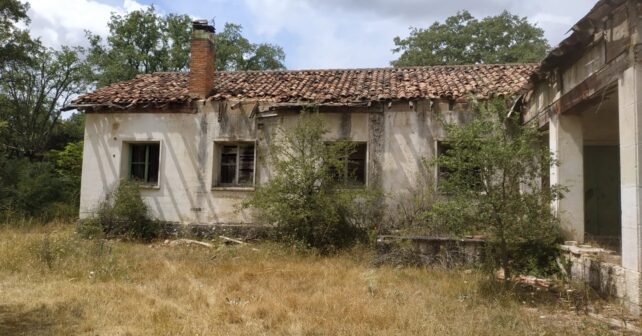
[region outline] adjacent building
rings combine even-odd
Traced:
[[[544,59],[531,80],[531,89],[525,96],[526,106],[523,122],[536,124],[548,132],[550,150],[555,154],[560,164],[551,170],[550,182],[568,186],[568,193],[553,205],[560,218],[562,227],[568,238],[580,242],[596,242],[616,250],[621,256],[621,263],[607,272],[617,273],[618,283],[610,284],[616,294],[624,299],[633,311],[639,311],[640,299],[640,272],[642,268],[642,26],[642,1],[626,0],[597,1],[593,9],[572,28],[572,33]],[[612,276],[595,271],[593,276],[608,279]]]

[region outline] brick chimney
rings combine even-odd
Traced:
[[[189,93],[192,97],[199,98],[206,98],[213,89],[215,72],[215,54],[214,35],[215,31],[213,26],[209,25],[207,20],[197,20],[193,22],[193,27],[191,39],[191,52],[189,76]]]

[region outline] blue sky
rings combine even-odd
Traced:
[[[159,12],[187,14],[195,18],[215,19],[217,28],[221,28],[226,21],[241,24],[244,28],[244,33],[252,42],[266,42],[281,45],[286,51],[286,66],[291,69],[368,67],[388,66],[390,61],[397,57],[390,51],[394,46],[392,39],[396,36],[407,36],[409,27],[427,27],[436,20],[440,21],[462,9],[468,9],[476,18],[496,14],[505,9],[525,17],[545,30],[546,36],[553,45],[559,43],[574,23],[587,13],[596,0],[544,0],[534,1],[512,0],[273,0],[200,0],[196,1],[144,0],[30,0],[32,21],[30,27],[33,35],[40,36],[44,43],[53,47],[63,44],[85,44],[84,29],[101,34],[107,34],[106,24],[111,12],[124,13],[153,4]]]

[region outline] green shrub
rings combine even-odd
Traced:
[[[83,146],[83,141],[67,143],[63,150],[58,151],[54,150],[50,151],[49,156],[54,160],[57,174],[65,183],[67,187],[66,192],[70,201],[76,208],[79,206],[80,196],[80,191],[82,168]]]
[[[69,178],[76,173],[65,176],[61,175],[61,171],[51,161],[34,161],[24,158],[8,158],[0,154],[0,221],[6,223],[14,222],[16,218],[31,218],[35,222],[46,223],[55,219],[69,219],[77,217],[78,211],[78,197],[79,177],[75,179]]]
[[[535,239],[537,240],[528,240],[514,244],[508,247],[511,256],[510,267],[515,273],[531,275],[541,277],[547,277],[556,274],[560,271],[556,260],[560,255],[559,244],[562,241]],[[487,255],[494,256],[498,256],[497,245],[490,244],[486,247],[489,249]],[[493,263],[498,265],[498,262]]]
[[[76,227],[76,233],[82,237],[87,239],[102,238],[106,235],[105,234],[102,223],[100,215],[94,215],[94,217],[83,219],[78,221]]]
[[[366,232],[376,222],[365,209],[376,209],[377,197],[373,197],[372,191],[346,184],[348,173],[344,168],[347,159],[354,150],[354,146],[347,141],[325,142],[323,136],[326,132],[320,117],[316,114],[303,111],[293,129],[279,129],[267,152],[267,159],[273,172],[268,182],[257,187],[251,198],[244,203],[244,207],[250,207],[257,211],[259,221],[275,226],[274,234],[276,239],[317,249],[321,252],[325,252],[354,245],[355,241],[367,239]]]
[[[54,218],[43,218],[52,213],[45,210],[51,207],[56,203],[67,202],[67,184],[57,174],[54,168],[54,165],[48,162],[32,162],[26,159],[9,159],[3,158],[0,154],[0,212],[3,214],[9,214],[33,217],[39,217],[45,221],[49,220]]]
[[[147,206],[144,202],[140,195],[139,186],[136,182],[126,180],[122,180],[113,194],[107,195],[105,201],[100,204],[93,217],[89,219],[81,221],[78,227],[77,232],[85,237],[96,237],[103,234],[107,237],[122,237],[132,239],[147,241],[159,237],[161,230],[160,222],[151,217]]]
[[[550,272],[549,262],[556,257],[555,246],[560,236],[558,221],[550,206],[551,202],[561,197],[565,188],[559,185],[543,186],[541,182],[549,170],[556,162],[547,148],[541,144],[542,133],[534,126],[522,123],[518,113],[510,113],[511,101],[504,99],[494,99],[477,104],[472,120],[462,124],[449,124],[445,126],[450,149],[433,162],[448,173],[439,182],[438,188],[446,197],[433,204],[430,214],[431,224],[454,235],[475,234],[486,234],[489,247],[487,256],[504,269],[504,277],[508,280],[513,272],[530,271],[540,273]]]

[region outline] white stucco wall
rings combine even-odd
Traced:
[[[211,102],[196,104],[196,113],[177,113],[165,111],[147,111],[143,113],[90,113],[86,114],[85,141],[81,193],[80,217],[85,218],[91,215],[109,192],[113,191],[119,180],[126,177],[128,172],[127,144],[131,142],[160,142],[160,163],[158,187],[143,189],[142,194],[154,215],[162,220],[186,224],[247,224],[255,222],[249,211],[237,211],[237,205],[253,190],[246,188],[213,188],[217,175],[214,169],[217,165],[215,142],[236,141],[257,141],[257,152],[270,141],[277,127],[282,126],[287,129],[295,124],[297,116],[296,112],[279,112],[277,116],[266,118],[249,118],[255,103],[240,104]],[[454,121],[462,119],[465,113],[448,111],[449,103],[431,104],[429,100],[410,105],[406,102],[370,109],[351,109],[321,113],[324,125],[329,131],[326,135],[327,140],[345,139],[368,143],[367,168],[368,184],[380,187],[393,199],[416,184],[416,178],[423,158],[431,158],[436,149],[436,141],[445,137],[441,120]],[[269,179],[270,172],[257,154],[255,182],[260,183]]]

